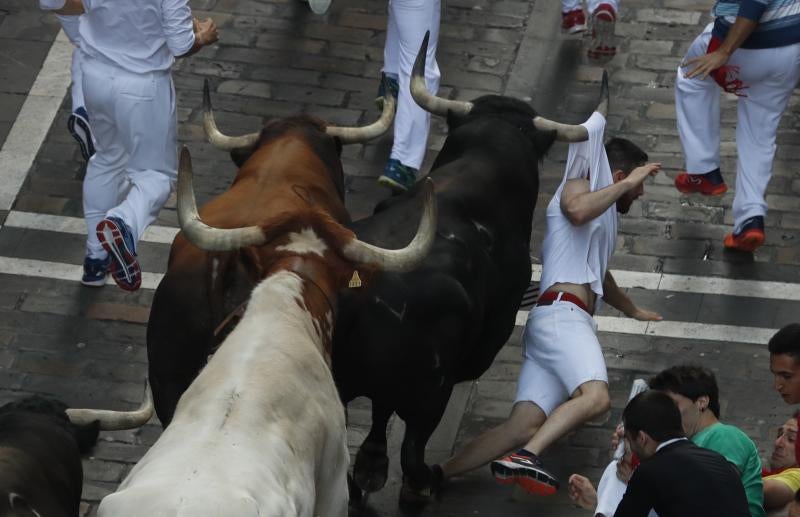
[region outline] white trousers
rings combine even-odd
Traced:
[[[617,508],[620,503],[627,488],[627,484],[622,481],[617,477],[616,472],[617,465],[616,461],[612,461],[606,468],[598,485],[597,492],[597,506],[595,511],[595,515],[602,515],[606,517],[612,517],[615,513]],[[651,510],[648,517],[659,517],[655,511]]]
[[[80,45],[79,24],[80,16],[70,16],[56,15],[67,37],[74,46],[71,65],[71,75],[72,83],[71,88],[72,112],[80,107],[85,107],[83,91],[81,61],[82,63],[82,55],[79,49]]]
[[[120,217],[130,227],[137,242],[145,230],[155,219],[174,187],[177,176],[177,136],[176,97],[170,72],[135,74],[87,56],[83,63],[83,83],[88,111],[97,143],[95,155],[89,161],[83,187],[83,204],[88,233],[87,254],[95,259],[107,256],[94,233],[98,222],[108,216]]]
[[[596,8],[601,4],[608,4],[612,6],[615,12],[618,12],[618,0],[587,0],[587,9],[589,14],[593,13]],[[582,9],[582,0],[562,0],[562,12],[566,13],[575,10]]]
[[[384,73],[397,75],[399,84],[398,105],[394,125],[394,137],[391,157],[405,165],[419,170],[425,154],[430,127],[430,114],[417,105],[410,94],[410,78],[413,65],[426,31],[430,31],[425,73],[427,88],[434,94],[439,91],[440,73],[436,59],[441,11],[440,0],[390,0],[388,8],[387,34],[384,52]]]
[[[738,97],[736,136],[737,155],[736,190],[733,204],[734,232],[738,231],[744,221],[753,216],[764,216],[768,210],[764,197],[771,174],[776,145],[776,134],[780,119],[795,86],[800,78],[800,43],[771,49],[738,49],[730,57],[727,65],[739,67],[739,78],[748,88],[744,90],[746,97]],[[691,174],[703,174],[720,167],[720,88],[711,77],[686,79],[683,73],[691,69],[691,65],[685,69],[678,68],[675,90],[678,129],[686,160],[686,170]],[[711,37],[711,23],[692,43],[683,61],[705,54]]]

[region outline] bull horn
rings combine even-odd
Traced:
[[[433,181],[426,177],[421,188],[423,199],[423,209],[415,237],[405,248],[394,250],[383,249],[356,239],[347,244],[343,250],[344,256],[354,262],[375,264],[382,270],[403,272],[412,270],[418,266],[427,255],[433,244],[436,235],[437,223],[437,206]]]
[[[536,116],[533,121],[535,127],[540,130],[554,130],[557,134],[557,140],[569,142],[581,142],[589,139],[588,131],[584,126],[580,125],[565,124],[553,121],[540,116]],[[608,78],[607,71],[604,70],[602,80],[600,100],[595,110],[606,118],[609,104],[609,97]]]
[[[216,125],[211,105],[209,85],[208,78],[204,82],[203,107],[203,125],[208,141],[217,148],[228,151],[240,148],[250,147],[258,141],[260,134],[258,132],[235,137],[225,135],[219,131]]]
[[[135,410],[125,412],[121,411],[86,409],[76,409],[70,408],[66,410],[66,414],[72,423],[79,426],[84,426],[99,420],[100,430],[112,431],[139,428],[148,422],[152,416],[154,411],[154,407],[152,395],[149,383],[145,380],[145,388],[144,399],[140,406]]]
[[[427,30],[414,64],[410,85],[411,94],[413,98],[420,107],[431,113],[444,116],[451,112],[457,115],[468,115],[474,106],[471,102],[451,100],[439,97],[432,94],[428,91],[425,81],[425,76],[426,58],[430,33]]]
[[[392,124],[395,112],[396,104],[396,100],[395,96],[390,94],[387,87],[387,93],[384,97],[382,113],[379,119],[372,124],[362,127],[349,127],[327,126],[326,133],[334,137],[338,137],[343,144],[348,144],[364,142],[380,136],[386,132]]]
[[[184,146],[181,151],[178,176],[177,195],[178,220],[183,233],[190,242],[199,248],[208,251],[229,251],[248,246],[257,246],[263,244],[265,240],[263,233],[258,226],[253,226],[231,229],[220,229],[209,226],[200,219],[193,190],[193,176],[191,158],[188,148]]]

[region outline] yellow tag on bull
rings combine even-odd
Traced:
[[[362,282],[357,270],[355,270],[349,282],[348,287],[351,288],[358,288],[362,286]]]

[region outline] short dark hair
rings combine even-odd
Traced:
[[[796,360],[800,359],[800,323],[791,323],[780,329],[768,342],[768,349],[771,354],[787,354],[792,356]]]
[[[709,369],[698,365],[687,364],[674,366],[662,371],[650,380],[649,387],[653,389],[672,392],[686,397],[693,401],[702,396],[707,396],[709,400],[709,408],[716,417],[720,417],[719,391],[715,376]]]
[[[640,431],[644,431],[659,443],[675,438],[684,437],[680,412],[674,401],[666,393],[656,390],[647,390],[631,399],[625,408],[622,416],[625,432],[634,437]]]
[[[635,144],[629,140],[621,138],[611,138],[605,143],[605,148],[609,163],[612,171],[621,170],[627,175],[635,168],[645,164],[648,159],[648,154]]]

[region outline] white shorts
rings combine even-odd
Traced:
[[[588,381],[598,380],[608,383],[607,371],[600,344],[596,336],[597,325],[592,316],[574,304],[564,301],[555,301],[550,305],[535,307],[530,311],[524,331],[523,346],[523,364],[520,374],[515,402],[528,401],[535,403],[549,416],[559,405],[568,400],[578,387]]]

